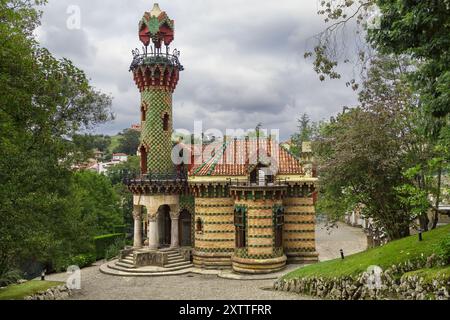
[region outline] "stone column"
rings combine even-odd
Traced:
[[[134,228],[134,241],[133,246],[136,248],[141,248],[142,246],[142,227],[141,210],[141,206],[135,205],[133,207]]]
[[[155,250],[158,249],[158,234],[157,215],[155,214],[153,215],[149,215],[148,220],[148,243],[149,249]]]
[[[170,206],[171,210],[170,214],[171,220],[171,243],[170,247],[173,248],[178,248],[179,246],[179,208],[176,206]]]

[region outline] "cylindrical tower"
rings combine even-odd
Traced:
[[[174,21],[169,18],[166,13],[161,10],[156,3],[151,11],[145,13],[139,24],[139,38],[144,45],[142,54],[138,49],[133,51],[133,60],[130,69],[133,73],[134,80],[141,94],[141,136],[139,150],[141,157],[141,173],[156,176],[175,174],[173,163],[171,159],[172,145],[171,137],[173,129],[172,96],[179,78],[179,73],[183,68],[178,59],[178,51],[174,50],[172,54],[169,53],[169,46],[174,38]]]
[[[163,247],[177,248],[180,244],[179,234],[180,198],[186,188],[186,177],[180,166],[176,167],[172,160],[173,143],[171,138],[173,129],[172,96],[179,78],[179,73],[183,68],[178,59],[178,50],[169,53],[169,46],[174,38],[174,22],[155,4],[152,10],[145,13],[139,24],[139,39],[144,45],[141,53],[138,49],[133,50],[133,59],[130,70],[141,95],[141,133],[139,149],[141,160],[140,170],[141,174],[137,177],[129,178],[126,182],[129,189],[133,194],[133,202],[136,212],[134,219],[136,233],[134,247],[139,248],[145,245],[153,251]],[[147,239],[143,242],[142,232],[147,234]],[[147,214],[142,214],[144,207]]]

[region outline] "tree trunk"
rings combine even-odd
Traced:
[[[432,229],[435,229],[437,226],[438,221],[439,217],[439,208],[440,196],[441,182],[442,170],[442,166],[440,166],[438,172],[438,183],[437,190],[435,207],[435,211],[433,219]]]
[[[420,229],[424,231],[428,231],[428,227],[429,221],[428,214],[426,211],[419,216],[419,219]]]

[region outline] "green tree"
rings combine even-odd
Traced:
[[[140,142],[140,132],[136,130],[130,129],[126,129],[121,132],[118,146],[113,150],[113,152],[118,153],[124,153],[130,155],[135,155],[138,149]]]
[[[450,57],[449,53],[450,45],[450,2],[446,0],[441,1],[429,0],[413,1],[399,0],[395,1],[387,0],[378,0],[377,3],[382,13],[380,27],[369,31],[369,39],[374,47],[384,53],[405,54],[423,62],[414,74],[414,84],[416,89],[420,94],[422,102],[427,110],[437,117],[442,117],[450,113]]]
[[[128,228],[132,228],[134,221],[131,214],[130,214],[133,210],[133,197],[132,193],[128,190],[127,186],[123,182],[124,178],[131,174],[139,173],[140,169],[140,157],[136,156],[129,156],[128,161],[116,165],[112,167],[108,170],[107,175],[111,181],[116,192],[116,193],[120,198],[120,207],[122,214],[123,219]]]
[[[73,148],[77,150],[75,162],[83,162],[89,159],[94,157],[94,151],[97,150],[101,152],[106,153],[111,143],[111,137],[106,135],[77,134],[72,137]]]
[[[302,143],[305,142],[312,141],[317,135],[318,128],[319,124],[311,121],[309,115],[304,112],[298,121],[298,131],[291,136],[291,140],[293,144],[290,149],[290,150],[294,155],[299,156],[302,151]]]
[[[426,197],[433,192],[433,180],[430,163],[435,155],[433,142],[423,134],[428,120],[420,107],[407,79],[410,64],[409,59],[401,59],[395,56],[378,56],[373,62],[359,96],[360,106],[343,113],[328,123],[323,125],[315,148],[320,167],[321,187],[321,198],[318,206],[324,211],[338,217],[356,205],[363,204],[364,216],[373,218],[377,224],[385,230],[391,240],[408,235],[410,223],[416,218],[420,219],[423,227],[428,224],[426,212],[430,205]]]
[[[362,75],[367,71],[374,51],[385,54],[407,55],[421,62],[411,78],[415,91],[419,94],[424,107],[428,112],[436,117],[444,117],[450,113],[450,55],[448,54],[450,43],[448,35],[450,31],[450,9],[448,0],[441,1],[429,0],[418,1],[402,0],[321,0],[318,14],[323,16],[327,27],[316,36],[317,41],[313,51],[305,53],[305,57],[314,57],[313,67],[323,81],[327,75],[330,79],[340,78],[341,74],[337,70],[338,62],[351,63],[359,67]],[[355,39],[346,35],[346,28],[355,26],[360,39],[359,44],[350,44],[348,39]],[[353,79],[346,84],[358,90],[358,83]],[[348,49],[356,47],[356,52]]]
[[[73,181],[73,187],[74,195],[78,200],[81,211],[81,219],[90,225],[95,235],[99,235],[112,232],[113,226],[121,224],[123,221],[120,210],[120,199],[108,177],[91,171],[81,171],[74,174]]]
[[[111,119],[110,106],[112,98],[95,90],[90,84],[85,74],[66,59],[57,60],[46,50],[40,47],[34,38],[33,31],[39,23],[40,12],[35,9],[35,5],[41,5],[46,1],[2,0],[0,4],[0,150],[0,179],[2,186],[0,193],[0,275],[19,265],[23,260],[35,260],[43,262],[54,260],[58,254],[67,254],[88,250],[90,230],[81,220],[79,203],[73,202],[72,175],[70,168],[77,150],[69,141],[77,131],[88,128]]]

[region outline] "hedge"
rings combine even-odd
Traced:
[[[114,225],[113,228],[113,233],[126,233],[127,225]]]
[[[126,234],[122,233],[114,233],[112,234],[107,234],[94,237],[95,246],[96,258],[97,260],[104,259],[106,251],[111,245],[115,244],[117,240],[124,240],[126,236]]]
[[[62,272],[66,271],[69,266],[75,265],[81,268],[89,266],[96,261],[96,257],[94,254],[90,253],[85,253],[87,254],[80,254],[75,256],[67,257],[55,262],[54,268],[56,272]]]

